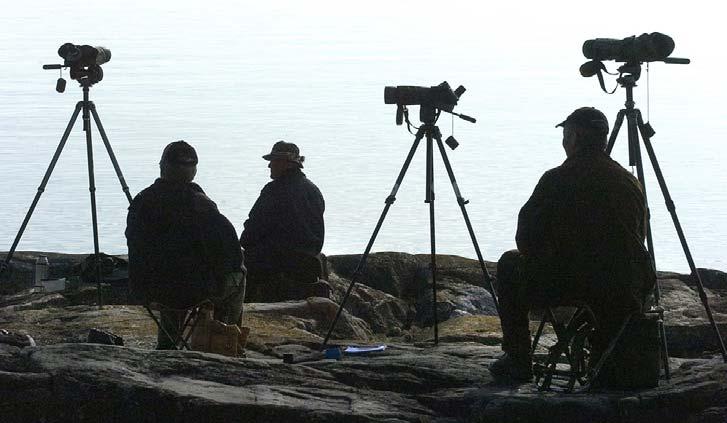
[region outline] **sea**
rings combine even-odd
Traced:
[[[89,92],[132,196],[155,181],[164,145],[183,138],[197,149],[199,161],[197,181],[240,232],[248,212],[270,175],[262,157],[278,139],[296,143],[306,158],[304,171],[326,196],[324,254],[363,253],[415,137],[395,122],[396,106],[384,103],[384,87],[403,85],[430,87],[444,82],[467,88],[453,111],[477,118],[474,124],[442,112],[437,123],[445,139],[453,134],[460,146],[446,151],[484,258],[492,262],[513,247],[518,213],[543,172],[563,162],[562,131],[553,127],[579,106],[597,106],[613,121],[627,98],[623,87],[608,95],[600,89],[597,79],[580,76],[583,41],[594,38],[620,38],[659,30],[675,38],[675,56],[692,58],[689,66],[646,62],[634,93],[636,105],[656,131],[652,143],[696,266],[727,270],[727,171],[727,124],[723,103],[727,88],[718,71],[725,66],[720,39],[709,32],[720,25],[720,15],[689,6],[652,13],[648,1],[629,8],[632,13],[616,16],[576,2],[550,2],[529,6],[475,2],[365,2],[99,1],[81,5],[47,0],[5,4],[0,21],[0,252],[9,250],[42,182],[82,92],[66,71],[41,69],[43,64],[62,63],[56,51],[65,42],[103,46],[113,53],[102,78]],[[79,116],[18,245],[18,251],[93,252],[87,147]],[[429,209],[425,201],[425,145],[416,152],[373,247],[373,251],[430,252]],[[101,252],[126,254],[125,226],[128,203],[95,124],[91,138]],[[477,257],[439,153],[435,150],[435,232],[437,253]],[[644,156],[657,266],[661,270],[688,272],[684,253],[649,160]],[[613,157],[629,170],[625,124],[616,142]],[[64,94],[54,91],[58,77],[68,80]],[[419,126],[418,106],[409,107],[412,125]],[[605,75],[608,90],[616,87],[615,76]],[[604,61],[609,71],[616,71],[620,62]]]

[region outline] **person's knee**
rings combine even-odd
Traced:
[[[498,261],[497,266],[497,280],[500,285],[504,283],[508,284],[512,282],[515,273],[520,261],[521,255],[518,250],[511,250],[504,253],[503,254]]]
[[[511,268],[516,266],[522,254],[517,249],[513,249],[503,253],[498,261],[498,269],[501,267],[506,267]]]

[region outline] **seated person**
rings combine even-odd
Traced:
[[[317,281],[321,273],[321,263],[318,256],[324,242],[324,219],[325,202],[321,193],[314,183],[310,181],[302,171],[304,158],[295,144],[281,141],[275,143],[270,154],[263,156],[269,163],[271,182],[265,185],[249,213],[239,242],[245,250],[247,268],[249,272],[247,281],[248,285],[247,302],[270,302],[304,298],[310,296],[328,296],[328,284]]]
[[[192,182],[196,174],[197,154],[193,147],[182,140],[171,143],[164,149],[160,163],[161,177],[135,197],[129,208],[126,233],[129,258],[129,280],[131,295],[145,302],[157,302],[174,309],[184,309],[209,299],[215,304],[215,320],[230,324],[240,324],[245,291],[245,272],[242,253],[234,227],[218,210],[216,204],[207,197],[200,186]],[[183,313],[164,311],[161,316],[161,324],[171,333],[177,333],[183,321]],[[160,329],[157,349],[174,349],[172,342]]]
[[[546,172],[541,178],[530,198],[520,210],[516,238],[518,249],[504,253],[498,263],[497,276],[504,355],[489,367],[493,375],[526,381],[532,378],[531,347],[528,314],[530,309],[581,300],[590,306],[598,322],[598,331],[593,340],[592,363],[603,351],[627,316],[640,310],[655,281],[652,262],[643,245],[647,225],[644,193],[638,180],[605,153],[608,131],[608,120],[600,111],[590,106],[576,109],[559,127],[563,126],[563,144],[567,157],[563,164]]]

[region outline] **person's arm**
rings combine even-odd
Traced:
[[[144,273],[144,255],[142,250],[143,242],[142,237],[144,232],[142,220],[140,213],[142,204],[142,199],[140,195],[137,195],[129,206],[127,217],[127,227],[125,233],[127,239],[128,253],[129,292],[132,300],[139,301],[142,299],[142,293]]]
[[[516,235],[516,242],[519,251],[526,255],[536,255],[543,251],[548,242],[552,216],[552,204],[553,200],[552,195],[553,174],[550,170],[542,176],[529,199],[520,210]]]
[[[324,219],[325,205],[324,199],[319,189],[313,183],[309,182],[301,186],[303,187],[298,190],[306,193],[297,195],[297,204],[295,204],[296,211],[294,214],[299,223],[290,229],[295,232],[295,244],[298,252],[313,256],[319,254],[324,243],[325,231]]]
[[[280,219],[279,217],[286,207],[287,198],[282,195],[278,195],[277,191],[273,185],[269,184],[264,187],[249,213],[248,218],[244,223],[244,227],[240,239],[240,245],[246,249],[259,247],[264,244],[274,230],[275,225]]]
[[[649,219],[648,215],[648,211],[646,207],[646,203],[644,195],[643,188],[637,180],[637,186],[639,190],[639,197],[638,201],[639,203],[639,208],[641,211],[640,216],[641,214],[640,224],[638,228],[638,236],[642,243],[646,240],[647,228]]]
[[[221,267],[218,273],[223,274],[230,272],[245,272],[244,264],[243,253],[237,238],[237,234],[234,227],[228,219],[223,214],[217,214],[215,218],[216,222],[216,229],[220,250],[219,255],[222,260],[220,264]]]

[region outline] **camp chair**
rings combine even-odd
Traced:
[[[565,392],[571,392],[574,388],[576,382],[583,386],[587,383],[588,371],[588,361],[590,354],[589,337],[595,332],[597,325],[595,317],[592,311],[586,304],[579,303],[557,305],[545,308],[533,341],[531,352],[534,359],[533,370],[539,390],[550,390],[553,380],[566,381]],[[557,339],[555,343],[547,348],[547,353],[544,357],[536,351],[545,327],[549,322]],[[572,314],[568,313],[568,309],[573,310]],[[570,314],[566,317],[561,315]]]
[[[539,391],[551,390],[554,381],[564,381],[565,385],[557,385],[566,392],[572,392],[577,381],[586,392],[598,386],[620,383],[622,388],[638,388],[648,386],[657,381],[659,373],[658,353],[664,354],[661,332],[647,322],[661,322],[663,318],[663,308],[653,308],[644,313],[638,312],[627,315],[597,361],[591,364],[590,338],[598,328],[598,324],[592,311],[585,303],[564,304],[557,307],[570,307],[576,310],[568,318],[557,317],[562,309],[546,306],[532,345],[532,351],[535,363],[533,367]],[[546,323],[551,325],[557,339],[554,345],[547,347],[545,358],[535,353]],[[636,341],[645,345],[657,345],[655,354],[647,348],[632,349],[628,343]],[[626,359],[631,365],[626,369],[618,367]],[[653,333],[659,339],[647,342]],[[665,364],[665,373],[668,379],[668,368]]]
[[[207,299],[199,303],[187,308],[173,308],[165,305],[159,302],[150,302],[144,305],[145,309],[156,324],[159,331],[166,335],[172,342],[174,349],[179,350],[187,349],[191,350],[189,339],[198,322],[202,308],[213,304]],[[161,323],[162,313],[174,313],[182,317],[181,324],[177,330],[171,328],[167,328]],[[159,317],[153,313],[158,312]]]

